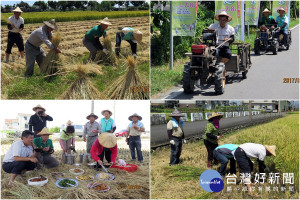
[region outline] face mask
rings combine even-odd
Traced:
[[[220,119],[216,118],[214,118],[213,121],[214,126],[218,129],[219,129],[219,123]]]

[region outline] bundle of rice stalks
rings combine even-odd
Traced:
[[[93,86],[93,84],[87,76],[87,74],[91,71],[95,72],[95,69],[90,65],[86,65],[78,64],[77,66],[72,69],[70,67],[69,69],[76,73],[78,77],[77,78],[67,89],[59,98],[60,99],[105,99],[105,97],[99,92],[97,88]],[[101,73],[98,69],[97,73]]]
[[[149,84],[142,80],[136,70],[136,64],[134,58],[130,55],[127,60],[128,70],[126,74],[120,77],[114,82],[112,83],[110,88],[106,91],[107,97],[110,99],[149,99]]]
[[[58,70],[57,66],[61,65],[60,64],[59,54],[57,54],[54,50],[50,50],[44,59],[40,67],[41,73],[48,75],[50,75],[56,73]],[[61,35],[59,32],[54,35],[53,36],[52,41],[51,41],[54,46],[57,47],[61,41]]]
[[[99,63],[105,64],[108,65],[116,65],[118,64],[118,60],[113,49],[112,42],[111,44],[110,38],[111,37],[107,36],[103,39],[103,47],[109,51],[108,55],[107,55],[102,51],[98,51],[98,52],[95,58],[94,62]]]
[[[12,77],[2,69],[1,72],[1,85],[2,87],[5,86],[9,85],[11,83],[12,79]]]

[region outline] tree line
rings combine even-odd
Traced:
[[[26,2],[22,1],[21,2],[13,5],[1,5],[1,12],[4,13],[10,12],[16,7],[20,7],[24,12],[47,11],[74,11],[79,10],[104,11],[108,11],[119,10],[121,6],[123,10],[147,10],[149,9],[149,5],[147,2],[143,1],[103,1],[100,3],[96,1],[46,1],[48,2],[41,1],[37,1],[31,6]],[[115,5],[119,5],[116,8]]]

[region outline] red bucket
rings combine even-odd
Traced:
[[[126,166],[124,167],[120,166],[116,166],[114,163],[111,167],[112,168],[116,168],[122,170],[128,171],[129,172],[133,172],[137,171],[138,167],[137,165],[130,164],[126,164]]]

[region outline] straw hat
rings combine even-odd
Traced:
[[[132,121],[132,117],[138,117],[138,121],[139,119],[141,122],[142,119],[143,118],[136,113],[135,113],[127,118],[131,121]]]
[[[278,8],[277,10],[278,14],[281,10],[282,11],[286,12],[284,8]]]
[[[222,118],[223,116],[224,115],[220,114],[214,112],[213,111],[212,116],[211,116],[207,119],[209,120],[213,118]]]
[[[270,145],[272,146],[266,145],[264,145],[267,151],[274,156],[276,156],[275,149],[276,151],[276,145]]]
[[[52,135],[52,133],[50,133],[48,129],[46,127],[42,129],[43,130],[36,135],[38,135],[42,136],[43,135]]]
[[[44,21],[43,23],[47,26],[55,30],[59,29],[58,28],[56,24],[55,19],[51,19],[50,21]]]
[[[141,31],[138,30],[133,32],[133,36],[134,40],[136,40],[139,44],[142,40],[142,35],[143,35]]]
[[[106,18],[102,19],[104,20],[99,21],[100,24],[111,25],[112,25],[108,20],[107,16]]]
[[[265,12],[271,13],[271,10],[270,12],[267,8],[265,9],[264,10],[262,13],[267,13]]]
[[[93,113],[92,113],[85,118],[89,120],[90,117],[93,116],[94,116],[95,119],[98,119],[98,116]]]
[[[104,110],[100,113],[104,116],[105,111],[106,112],[110,112],[109,113],[111,117],[112,113],[110,110],[106,109],[107,110]]]
[[[47,110],[40,105],[38,105],[34,107],[33,110],[34,111],[39,108],[40,109],[44,110],[45,111]]]
[[[74,123],[70,120],[68,120],[66,124],[71,124]]]
[[[215,18],[218,22],[219,20],[219,16],[228,16],[228,22],[229,22],[232,20],[232,16],[228,15],[225,11],[222,11],[222,12],[216,15]]]
[[[107,148],[114,148],[112,147],[116,146],[117,142],[117,139],[114,134],[106,132],[101,134],[100,135],[98,138],[99,143],[104,147]]]
[[[18,12],[23,13],[23,11],[18,7],[13,10],[11,11],[14,12]]]
[[[175,108],[176,109],[172,112],[173,113],[168,116],[172,117],[182,117],[185,115],[181,113]]]

